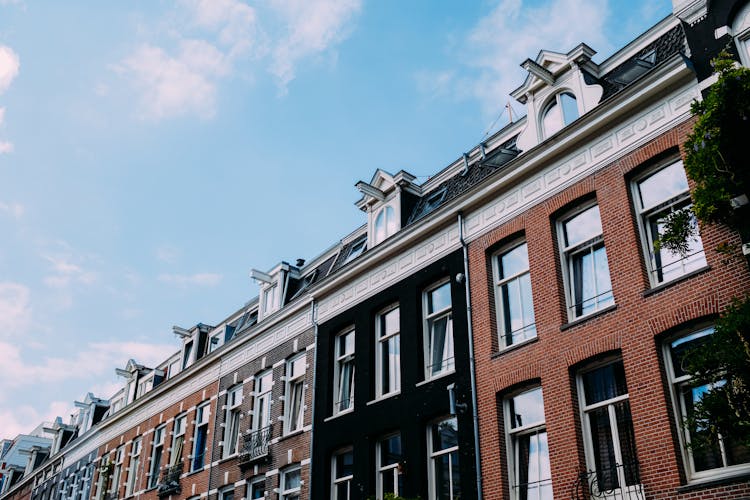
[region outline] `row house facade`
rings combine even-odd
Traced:
[[[258,296],[214,325],[173,326],[180,349],[154,368],[130,360],[118,370],[123,388],[105,400],[88,393],[68,424],[59,419],[43,428],[49,437],[24,451],[30,458],[2,487],[0,499],[270,499],[383,499],[390,495],[429,500],[595,498],[651,499],[750,498],[750,450],[725,435],[706,450],[691,447],[691,437],[703,431],[682,424],[706,388],[693,385],[680,364],[686,348],[700,346],[731,299],[750,292],[749,262],[716,253],[718,245],[747,243],[722,226],[702,226],[685,256],[654,248],[665,215],[690,205],[690,184],[683,166],[683,145],[694,124],[689,107],[713,83],[710,58],[728,46],[740,64],[750,65],[750,2],[675,0],[673,13],[601,63],[593,62],[595,51],[583,43],[565,52],[544,51],[522,63],[527,78],[511,95],[527,108],[525,116],[500,130],[421,184],[410,173],[377,170],[369,181],[356,183],[365,223],[315,258],[249,273],[261,288]]]

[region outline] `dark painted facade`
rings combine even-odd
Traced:
[[[399,435],[401,440],[401,457],[398,470],[401,496],[429,498],[429,482],[439,482],[440,478],[431,477],[428,449],[428,429],[434,423],[451,417],[448,386],[454,383],[458,409],[456,417],[458,429],[457,440],[461,498],[476,498],[470,388],[469,353],[465,292],[464,284],[456,281],[456,276],[464,271],[461,251],[457,251],[427,267],[319,326],[313,446],[313,473],[312,498],[336,498],[331,492],[335,471],[334,457],[341,452],[352,451],[351,479],[348,487],[352,499],[364,499],[377,494],[378,463],[376,463],[378,443],[385,437]],[[455,361],[455,369],[439,377],[426,380],[424,345],[428,336],[424,292],[441,283],[448,283],[450,290]],[[376,350],[379,346],[377,322],[381,314],[398,306],[400,313],[400,393],[378,398],[376,390]],[[353,409],[333,415],[338,392],[335,387],[337,355],[335,343],[340,334],[350,331],[353,327],[355,334]]]

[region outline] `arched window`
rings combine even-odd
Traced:
[[[545,137],[549,137],[579,117],[577,102],[575,96],[568,92],[563,92],[555,96],[546,106],[542,114],[542,126]]]
[[[378,214],[375,219],[374,230],[374,237],[375,243],[379,243],[396,232],[397,226],[394,209],[390,206],[385,206]]]

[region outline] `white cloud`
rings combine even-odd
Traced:
[[[8,141],[4,141],[0,140],[0,154],[5,154],[13,152],[14,148],[14,147],[12,143]]]
[[[351,31],[352,20],[361,9],[361,0],[271,0],[270,5],[281,17],[286,27],[285,32],[273,49],[271,68],[272,75],[276,76],[283,91],[295,75],[295,68],[299,61],[310,56],[319,54],[345,39]]]
[[[527,58],[535,58],[541,49],[565,53],[581,42],[586,43],[599,52],[607,52],[610,48],[604,25],[609,11],[608,0],[592,0],[583,4],[577,0],[548,0],[532,6],[522,0],[501,0],[470,30],[458,52],[458,56],[465,69],[461,76],[448,74],[443,70],[423,71],[414,76],[419,88],[432,96],[447,93],[463,98],[470,97],[478,99],[490,116],[496,114],[510,98],[509,94],[523,82],[524,72],[519,65]]]
[[[228,48],[228,55],[231,57],[248,53],[254,49],[258,51],[263,37],[257,19],[257,13],[254,8],[238,0],[185,0],[181,2],[191,15],[193,24],[216,33],[218,41],[221,45]]]
[[[97,279],[97,273],[86,270],[79,265],[70,261],[71,257],[67,256],[58,256],[44,255],[43,257],[51,263],[54,274],[48,276],[44,278],[44,282],[48,287],[61,289],[69,287],[71,284],[76,283],[87,285],[93,284]]]
[[[31,318],[30,291],[28,287],[17,283],[9,282],[0,282],[0,338],[6,338],[24,332],[30,323]]]
[[[5,203],[0,201],[0,212],[4,212],[17,219],[20,219],[23,215],[25,211],[24,206],[18,203]]]
[[[158,276],[158,280],[164,283],[176,285],[181,287],[185,287],[193,285],[198,286],[215,286],[219,284],[222,278],[222,275],[215,273],[197,273],[192,275],[176,274],[161,274]]]
[[[170,264],[174,264],[177,260],[181,252],[176,248],[172,246],[168,245],[162,245],[157,248],[155,252],[156,259],[163,262]]]
[[[138,342],[111,342],[93,343],[83,346],[70,357],[41,357],[37,351],[33,357],[24,357],[16,342],[0,342],[0,352],[3,352],[3,361],[0,365],[0,378],[6,388],[30,386],[46,381],[53,381],[58,384],[70,379],[85,380],[93,383],[96,379],[113,372],[116,367],[124,367],[130,357],[147,366],[152,367],[165,360],[178,349],[172,344],[157,344]]]
[[[17,76],[19,72],[20,62],[17,54],[8,46],[0,45],[0,94],[6,91]]]
[[[53,401],[48,406],[46,410],[40,412],[35,408],[28,405],[12,406],[8,408],[0,408],[0,438],[12,439],[21,434],[26,434],[34,430],[40,423],[47,422],[53,422],[56,417],[60,416],[66,423],[69,419],[69,415],[74,412],[72,403],[68,403],[61,401]]]
[[[5,116],[5,111],[6,111],[4,107],[0,107],[0,126],[3,124]]]
[[[162,48],[150,45],[143,45],[114,68],[130,78],[141,94],[139,112],[142,117],[156,120],[194,114],[204,119],[210,118],[215,114],[216,102],[216,80],[226,75],[229,71],[229,67],[223,54],[210,43],[199,40],[182,40],[177,54],[171,56]]]

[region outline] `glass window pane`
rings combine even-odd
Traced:
[[[536,424],[540,424],[545,421],[544,412],[544,406],[542,393],[542,389],[539,387],[511,398],[509,403],[511,418],[511,427],[514,428]]]
[[[453,447],[458,446],[457,437],[457,420],[455,417],[440,422],[431,426],[432,432],[432,451],[435,452]]]
[[[681,193],[688,191],[688,181],[681,161],[659,170],[638,183],[638,187],[642,209],[648,209],[666,201]]]
[[[505,253],[501,256],[500,275],[501,279],[516,275],[527,270],[529,266],[528,262],[527,245],[528,244],[524,243]]]
[[[560,103],[562,107],[563,113],[563,120],[565,125],[567,125],[574,121],[579,116],[577,104],[576,99],[572,94],[568,93],[564,93],[560,95]]]
[[[428,313],[433,313],[451,307],[450,286],[450,282],[446,282],[446,283],[432,290],[428,294]]]
[[[713,333],[713,328],[708,328],[677,339],[670,344],[671,352],[671,357],[673,372],[675,377],[680,377],[686,374],[683,368],[685,361],[685,355],[689,350],[697,348],[708,340],[707,336]]]
[[[286,490],[300,487],[300,469],[288,472],[285,475],[285,481],[284,486]]]
[[[624,368],[622,361],[617,361],[585,373],[582,376],[583,380],[585,399],[585,404],[590,405],[612,398],[627,394],[627,389]]]
[[[353,474],[353,451],[348,451],[343,453],[336,455],[335,459],[335,463],[336,477],[339,478],[348,476]]]
[[[545,136],[549,137],[559,130],[563,127],[563,119],[560,108],[554,100],[546,110],[543,115],[542,124]]]
[[[571,246],[586,241],[601,234],[602,230],[600,218],[600,213],[598,205],[594,205],[573,217],[564,223],[564,228],[565,246]]]
[[[381,466],[395,464],[401,461],[402,457],[401,442],[400,435],[394,435],[381,441]]]
[[[389,334],[400,331],[400,317],[399,308],[396,308],[390,311],[389,311],[383,315],[383,318],[381,336],[389,335]]]

